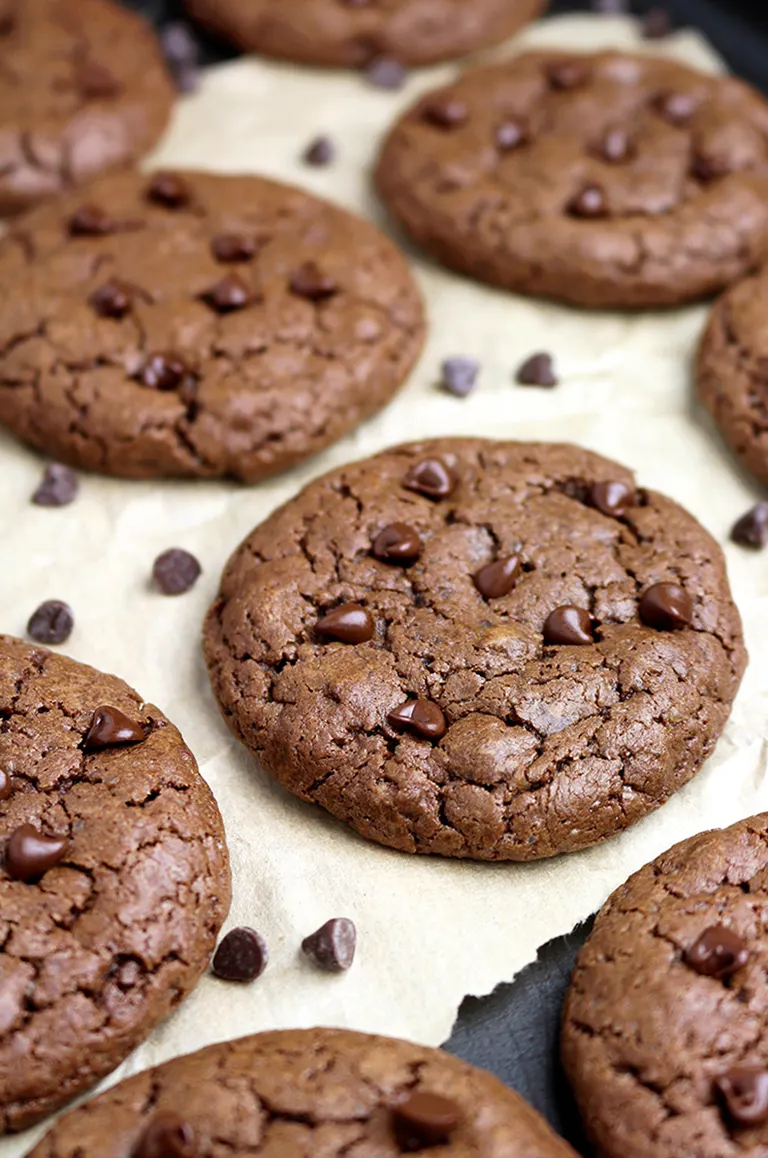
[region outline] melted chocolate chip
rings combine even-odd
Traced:
[[[444,130],[451,130],[461,126],[468,120],[468,110],[466,104],[457,98],[434,98],[421,107],[421,119],[434,126]]]
[[[216,260],[222,263],[233,263],[246,262],[252,260],[256,252],[256,245],[253,239],[242,234],[234,233],[224,233],[214,237],[211,243],[211,250]]]
[[[36,881],[64,858],[68,842],[65,837],[50,837],[41,833],[31,824],[23,824],[12,832],[6,844],[5,855],[5,868],[11,878],[28,883]]]
[[[614,164],[624,162],[632,156],[633,150],[627,130],[616,127],[608,130],[603,137],[597,149],[598,156],[608,162]]]
[[[0,768],[0,802],[9,799],[12,793],[12,786],[10,774],[4,770]]]
[[[459,1124],[461,1117],[459,1107],[451,1100],[441,1095],[424,1090],[416,1090],[408,1095],[401,1103],[393,1108],[392,1115],[395,1136],[401,1149],[407,1151],[413,1151],[444,1144],[448,1141]]]
[[[639,605],[639,615],[646,626],[662,631],[670,631],[690,626],[693,616],[693,602],[685,590],[679,584],[662,582],[649,587],[642,596]]]
[[[188,205],[191,200],[191,190],[185,181],[177,175],[169,172],[159,172],[152,179],[146,189],[145,196],[150,201],[170,209],[177,209]]]
[[[746,1127],[759,1125],[768,1120],[768,1070],[756,1067],[738,1067],[730,1070],[715,1079],[715,1086],[721,1098],[728,1115],[735,1124]]]
[[[153,566],[153,578],[156,585],[163,594],[170,595],[177,595],[185,593],[191,589],[201,574],[202,569],[199,562],[194,555],[180,548],[171,548],[160,554],[156,559]]]
[[[327,972],[338,973],[349,969],[353,963],[356,947],[356,928],[353,922],[346,918],[336,918],[328,921],[315,932],[302,940],[302,950],[318,967]]]
[[[741,937],[731,929],[721,925],[708,927],[690,948],[684,954],[685,963],[696,972],[702,975],[719,979],[727,978],[742,968],[747,962],[750,956],[748,947]]]
[[[112,73],[104,66],[94,61],[86,60],[80,64],[77,75],[77,86],[82,96],[88,100],[109,99],[114,97],[120,92],[121,86]]]
[[[594,219],[606,216],[608,211],[606,196],[602,188],[594,184],[587,184],[576,194],[570,200],[566,206],[567,212],[574,217]]]
[[[486,565],[477,571],[473,577],[476,588],[483,597],[488,600],[502,597],[510,593],[516,585],[519,579],[521,571],[519,558],[515,555],[511,555],[496,560]]]
[[[147,388],[163,391],[171,391],[177,389],[189,374],[189,370],[185,362],[180,356],[173,353],[156,353],[150,355],[137,375],[138,381]]]
[[[391,57],[377,56],[366,64],[364,71],[365,78],[373,87],[388,91],[399,91],[404,85],[407,78],[407,70],[401,62]]]
[[[146,737],[143,727],[130,719],[120,710],[112,706],[102,705],[95,710],[83,743],[83,751],[92,752],[118,745],[130,745],[142,742]]]
[[[336,157],[336,149],[331,139],[326,136],[319,136],[306,147],[302,155],[303,162],[314,167],[324,167],[332,164]]]
[[[735,523],[731,531],[731,537],[732,541],[742,546],[758,549],[763,548],[768,542],[768,502],[764,501],[758,503],[752,508]]]
[[[60,644],[66,641],[71,634],[74,626],[74,614],[71,607],[65,602],[57,600],[50,600],[42,603],[33,613],[27,624],[27,634],[35,641],[45,645]]]
[[[239,927],[228,932],[220,943],[213,957],[212,970],[217,977],[226,980],[240,982],[251,982],[260,976],[266,968],[268,961],[268,948],[263,938],[253,928]]]
[[[561,59],[549,63],[546,69],[546,75],[550,88],[559,91],[567,91],[584,85],[589,77],[589,70],[583,62],[575,59]]]
[[[335,295],[339,288],[334,279],[323,273],[315,262],[309,261],[300,266],[291,276],[289,284],[291,292],[300,297],[313,301],[322,301]]]
[[[684,125],[692,116],[696,108],[696,101],[692,95],[682,92],[671,91],[659,94],[654,101],[654,106],[659,114],[672,125],[679,126]]]
[[[119,223],[103,210],[94,204],[86,204],[79,207],[70,217],[67,224],[68,233],[73,237],[82,236],[104,236],[114,233],[120,228]]]
[[[445,391],[458,397],[464,397],[470,394],[475,388],[480,368],[480,364],[476,359],[459,356],[444,360],[441,367],[441,386]]]
[[[375,625],[370,613],[361,605],[354,603],[345,603],[331,610],[318,620],[315,626],[315,632],[322,638],[349,644],[357,644],[369,641],[375,636]]]
[[[207,305],[220,314],[230,313],[244,308],[256,301],[256,295],[252,288],[238,275],[233,273],[226,276],[201,294],[201,298]]]
[[[512,151],[528,142],[528,135],[524,125],[520,121],[509,119],[498,125],[495,131],[495,141],[498,148],[504,152]]]
[[[552,354],[541,352],[531,356],[522,363],[516,372],[516,380],[518,384],[542,387],[553,387],[559,384],[559,380],[555,372]]]
[[[447,724],[444,714],[437,704],[427,699],[420,698],[404,702],[387,714],[387,721],[394,730],[411,732],[421,739],[437,741],[445,735]]]
[[[590,504],[606,516],[620,518],[624,516],[627,510],[635,505],[635,490],[623,482],[617,481],[595,482],[589,489],[588,495]]]
[[[42,479],[32,496],[32,502],[39,506],[48,507],[59,507],[67,505],[76,499],[79,489],[79,480],[77,476],[69,467],[56,463],[47,465]]]
[[[423,548],[423,544],[417,531],[408,524],[398,522],[387,526],[377,535],[373,542],[372,551],[374,556],[381,561],[402,566],[408,566],[414,563],[421,555]]]
[[[403,486],[407,489],[414,491],[427,497],[436,500],[448,497],[453,493],[458,483],[458,479],[453,470],[442,460],[436,458],[423,460],[410,468],[403,479]]]
[[[172,1111],[163,1111],[154,1115],[144,1130],[131,1154],[131,1158],[193,1158],[197,1153],[194,1130],[190,1123]]]
[[[593,643],[592,624],[592,619],[589,613],[585,609],[571,605],[564,605],[552,611],[547,618],[543,631],[545,645],[558,645],[581,646]]]
[[[133,301],[133,288],[126,283],[118,279],[112,279],[91,293],[88,299],[88,303],[97,315],[102,318],[119,319],[123,318],[131,309]]]

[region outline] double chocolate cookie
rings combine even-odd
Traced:
[[[564,1011],[562,1044],[565,1066],[597,1153],[608,1158],[719,1158],[763,1156],[768,1140],[768,813],[718,831],[708,832],[682,842],[631,877],[607,902],[578,958]]]
[[[440,1051],[397,1040],[332,1029],[311,1029],[265,1033],[213,1046],[145,1072],[118,1085],[58,1121],[28,1158],[158,1158],[224,1154],[244,1158],[258,1152],[277,1158],[321,1154],[326,1158],[362,1153],[389,1158],[414,1151],[437,1152],[445,1158],[576,1158],[573,1152],[525,1101],[490,1075]]]
[[[314,482],[254,531],[232,556],[205,626],[205,652],[216,697],[233,730],[281,783],[300,798],[318,803],[369,838],[401,850],[489,860],[531,860],[587,846],[621,831],[664,801],[699,770],[725,724],[746,660],[738,613],[732,602],[720,548],[691,516],[664,496],[637,487],[630,471],[575,446],[456,439],[410,444],[335,471]]]
[[[115,166],[126,165],[148,151],[160,137],[169,116],[175,94],[155,37],[144,21],[113,0],[0,0],[0,216],[10,214]]]
[[[213,798],[180,734],[155,707],[145,704],[123,681],[5,635],[0,638],[0,1133],[21,1130],[85,1090],[117,1066],[184,997],[204,971],[229,904],[230,878],[222,822]]]
[[[386,403],[402,383],[420,350],[424,329],[422,303],[403,257],[375,227],[303,192],[257,177],[190,173],[116,174],[29,214],[0,246],[0,421],[48,457],[90,470],[131,477],[190,476],[257,480],[318,452]]]
[[[228,39],[243,50],[315,65],[358,67],[377,57],[393,57],[403,64],[422,65],[459,56],[499,42],[541,13],[546,0],[278,0],[184,0],[190,14],[215,33]]]
[[[591,55],[537,52],[466,74],[447,87],[426,95],[396,123],[381,152],[375,176],[383,198],[414,238],[442,263],[481,280],[515,291],[593,307],[635,307],[673,305],[714,292],[755,267],[768,243],[768,104],[745,84],[732,78],[702,74],[673,61],[610,52]]]

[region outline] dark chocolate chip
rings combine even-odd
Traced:
[[[691,168],[694,176],[701,182],[708,183],[728,175],[730,168],[729,164],[725,158],[713,156],[706,156],[702,154],[696,154],[693,159]]]
[[[550,88],[559,91],[567,91],[584,85],[589,77],[589,71],[585,63],[576,59],[560,59],[549,63],[546,68],[546,75]]]
[[[543,387],[553,387],[558,385],[559,380],[556,375],[552,356],[544,351],[531,356],[520,365],[516,374],[516,380],[519,384]]]
[[[667,10],[657,7],[648,11],[643,18],[641,25],[641,35],[647,39],[662,39],[670,35],[672,28],[671,16]]]
[[[154,353],[148,357],[137,376],[142,385],[148,388],[163,391],[171,391],[177,389],[184,381],[190,372],[188,366],[180,356],[173,353]]]
[[[46,468],[41,481],[32,496],[32,502],[39,506],[50,507],[60,507],[70,504],[77,496],[79,489],[79,480],[76,474],[68,467],[62,464],[51,463]]]
[[[399,91],[404,85],[407,78],[407,70],[401,62],[393,58],[384,56],[377,56],[365,65],[364,74],[368,82],[375,87],[387,91]]]
[[[624,516],[627,510],[635,505],[635,489],[621,481],[606,481],[592,484],[589,489],[588,495],[590,504],[606,516],[620,518]]]
[[[74,627],[74,615],[71,607],[65,602],[57,600],[50,600],[42,603],[35,611],[30,618],[27,625],[27,634],[37,642],[47,645],[64,643],[69,637]]]
[[[715,1079],[715,1086],[721,1098],[728,1115],[736,1125],[748,1127],[759,1125],[768,1120],[768,1071],[762,1068],[745,1066],[731,1069]]]
[[[191,189],[180,176],[170,172],[158,172],[151,180],[146,189],[145,195],[149,201],[159,204],[171,209],[181,208],[189,204],[191,200]]]
[[[256,244],[252,238],[236,233],[224,233],[214,237],[211,243],[211,250],[216,260],[222,263],[234,263],[251,261],[256,252]]]
[[[564,605],[552,611],[545,622],[543,632],[545,644],[552,645],[583,646],[593,643],[592,619],[588,611],[582,608],[571,605]]]
[[[449,497],[454,491],[458,483],[458,478],[452,469],[442,460],[435,458],[421,461],[410,468],[404,477],[403,482],[404,487],[432,499],[437,500]]]
[[[654,106],[659,114],[672,125],[679,126],[683,125],[691,118],[696,108],[696,100],[692,95],[682,92],[669,91],[659,94],[654,101]]]
[[[12,786],[10,774],[4,770],[0,768],[0,802],[9,799],[12,793]]]
[[[373,554],[379,560],[388,563],[408,566],[417,561],[423,551],[423,543],[417,531],[410,525],[399,522],[387,526],[375,537],[372,548]]]
[[[587,184],[567,202],[566,209],[571,216],[590,219],[605,217],[608,211],[606,196],[602,188],[594,184]]]
[[[171,548],[160,554],[155,560],[152,572],[155,584],[164,595],[178,595],[189,591],[193,586],[201,574],[201,566],[195,556],[181,548]]]
[[[495,131],[495,141],[497,146],[501,151],[508,152],[516,149],[528,141],[528,135],[524,126],[520,121],[509,119],[499,124]]]
[[[120,227],[118,222],[107,214],[104,210],[93,204],[86,204],[79,207],[71,216],[68,221],[67,226],[70,236],[103,236],[116,232]]]
[[[447,392],[459,397],[464,397],[470,394],[475,387],[480,369],[479,361],[470,357],[457,356],[443,361],[441,368],[441,387]]]
[[[349,602],[332,609],[319,619],[315,626],[315,632],[322,638],[349,644],[357,644],[370,641],[375,633],[375,623],[368,610],[358,604]]]
[[[696,972],[702,975],[719,979],[727,978],[745,966],[750,955],[748,946],[737,933],[725,926],[718,925],[707,928],[690,948],[684,954],[684,962]]]
[[[307,261],[291,275],[289,284],[291,292],[300,297],[313,301],[319,301],[327,299],[338,293],[339,287],[331,277],[323,273],[315,262]]]
[[[219,314],[230,313],[244,308],[256,301],[256,295],[252,287],[243,280],[239,275],[233,273],[227,275],[201,294],[202,300]]]
[[[353,963],[356,946],[356,928],[353,922],[346,918],[336,918],[328,921],[315,932],[302,940],[302,950],[318,967],[327,972],[338,973],[349,969]]]
[[[133,721],[120,710],[112,706],[102,705],[95,710],[83,743],[83,750],[87,752],[95,751],[118,745],[130,745],[142,742],[146,737],[143,727]]]
[[[88,303],[97,315],[102,318],[121,319],[131,310],[134,295],[133,288],[126,283],[118,279],[112,279],[91,293],[88,299]]]
[[[38,831],[33,825],[26,823],[15,829],[7,840],[5,851],[5,868],[11,878],[28,883],[38,880],[46,872],[60,862],[64,857],[68,843],[65,837],[47,836]]]
[[[613,164],[624,162],[632,156],[633,150],[629,135],[624,128],[615,127],[606,131],[598,147],[597,152],[602,159]]]
[[[401,1103],[393,1108],[392,1115],[395,1136],[401,1149],[408,1152],[445,1144],[459,1124],[461,1117],[460,1111],[456,1103],[442,1095],[425,1090],[416,1090],[408,1095]]]
[[[760,549],[768,543],[768,502],[764,501],[758,503],[741,517],[734,525],[731,531],[731,539],[737,544],[755,549]]]
[[[436,127],[446,130],[450,130],[461,126],[468,120],[468,109],[464,102],[456,98],[434,98],[421,107],[421,119]]]
[[[194,1130],[190,1123],[172,1111],[163,1111],[154,1115],[144,1130],[131,1154],[131,1158],[193,1158],[197,1153]]]
[[[693,603],[691,598],[682,587],[675,583],[663,582],[651,586],[644,592],[639,604],[639,616],[646,625],[659,631],[669,631],[689,627],[693,617]]]
[[[408,731],[422,739],[437,741],[445,735],[447,724],[444,714],[438,705],[424,697],[404,702],[388,713],[387,719],[391,727],[397,731]]]
[[[268,947],[263,938],[254,930],[248,927],[237,927],[226,934],[217,948],[212,961],[212,970],[216,976],[225,980],[241,982],[251,982],[263,974],[268,962]]]
[[[336,157],[335,145],[328,136],[319,136],[306,147],[302,155],[303,162],[314,167],[324,167],[332,164]]]
[[[115,97],[120,92],[121,86],[109,69],[95,61],[85,60],[80,64],[77,74],[77,86],[81,94],[88,100],[107,99]]]
[[[515,554],[498,559],[486,565],[477,571],[473,577],[476,588],[485,599],[491,599],[500,598],[510,593],[518,581],[521,572],[519,559]]]

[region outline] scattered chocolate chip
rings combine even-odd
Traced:
[[[451,1100],[441,1095],[424,1090],[416,1090],[408,1095],[401,1103],[393,1108],[392,1115],[395,1136],[401,1149],[407,1151],[413,1151],[446,1143],[460,1122],[460,1111],[458,1106]]]
[[[374,621],[368,610],[356,603],[346,603],[332,609],[319,619],[315,626],[315,632],[322,638],[349,644],[357,644],[370,641],[375,633]]]
[[[256,300],[256,295],[251,287],[238,275],[233,273],[227,275],[200,295],[202,300],[219,314],[234,312],[248,306]]]
[[[555,387],[559,382],[554,370],[553,358],[549,353],[541,352],[531,356],[520,365],[516,374],[516,380],[518,384],[544,387]]]
[[[373,555],[381,561],[402,566],[408,566],[417,561],[423,551],[423,543],[417,531],[408,524],[399,522],[387,526],[374,538],[372,549]]]
[[[690,625],[693,617],[693,603],[690,597],[682,587],[674,583],[663,582],[651,586],[644,592],[639,604],[639,616],[647,626],[662,631],[682,629]]]
[[[107,99],[115,97],[122,87],[112,73],[104,66],[95,61],[85,60],[79,65],[76,82],[81,95],[87,99]]]
[[[649,10],[644,16],[641,23],[641,34],[646,39],[664,39],[672,32],[672,20],[668,11],[659,7]]]
[[[50,600],[42,603],[35,611],[30,618],[27,625],[27,634],[35,641],[45,645],[60,644],[66,641],[70,636],[74,626],[74,615],[71,607],[66,602],[55,600]]]
[[[737,544],[755,549],[759,549],[768,544],[768,502],[764,501],[758,503],[736,521],[731,531],[731,540]]]
[[[503,597],[512,591],[519,579],[521,570],[519,558],[515,555],[510,555],[499,559],[486,565],[477,571],[473,577],[476,588],[483,597],[488,600]]]
[[[71,216],[68,221],[67,226],[70,236],[103,236],[116,232],[119,227],[118,223],[103,210],[94,204],[86,204],[79,207]]]
[[[193,1127],[189,1123],[174,1112],[163,1111],[154,1115],[144,1130],[131,1154],[131,1158],[194,1158],[197,1152]]]
[[[336,149],[331,139],[326,136],[319,136],[307,145],[301,157],[305,163],[314,167],[324,167],[332,164],[336,157]]]
[[[112,706],[102,705],[95,710],[83,743],[83,751],[91,752],[117,745],[130,745],[142,742],[146,737],[143,727],[133,721],[120,710]]]
[[[216,260],[222,263],[234,263],[250,261],[256,255],[256,242],[252,238],[236,233],[226,233],[215,236],[211,243],[211,250]]]
[[[291,275],[289,283],[291,292],[297,296],[313,301],[321,301],[332,297],[339,291],[339,287],[331,277],[323,273],[315,262],[307,261]]]
[[[581,646],[593,643],[592,619],[588,611],[582,608],[571,605],[566,605],[557,608],[550,613],[545,622],[543,632],[545,645],[560,645]]]
[[[470,394],[475,387],[480,369],[480,363],[475,359],[459,356],[444,360],[441,366],[441,386],[443,390],[458,397],[464,397]]]
[[[158,172],[152,179],[146,189],[145,195],[149,201],[159,204],[171,209],[181,208],[189,204],[191,200],[191,190],[185,181],[177,175],[169,172]]]
[[[621,481],[596,482],[590,486],[588,494],[590,505],[609,517],[621,518],[625,515],[627,510],[635,505],[636,492],[633,488]]]
[[[654,106],[659,114],[671,124],[677,126],[684,125],[692,116],[696,108],[696,100],[691,94],[672,91],[661,93],[655,98]]]
[[[583,62],[575,59],[561,59],[549,63],[546,69],[546,75],[550,88],[560,91],[566,91],[584,85],[590,76],[587,68]]]
[[[38,880],[42,875],[61,861],[65,854],[68,842],[65,837],[50,837],[41,833],[31,824],[26,823],[20,826],[12,832],[6,844],[5,855],[5,868],[11,878],[28,883]]]
[[[0,802],[9,799],[12,793],[12,786],[10,774],[0,768]]]
[[[608,211],[606,196],[602,188],[594,184],[587,184],[567,202],[566,209],[569,214],[575,217],[592,219],[606,216]]]
[[[768,1120],[768,1071],[757,1067],[738,1067],[730,1070],[715,1079],[715,1086],[723,1102],[728,1115],[735,1124],[742,1126],[757,1126]]]
[[[375,87],[387,91],[399,91],[404,85],[407,78],[407,70],[401,62],[391,57],[378,56],[366,64],[364,74],[368,82]]]
[[[140,383],[148,388],[163,391],[171,391],[178,388],[189,374],[189,369],[184,361],[180,356],[173,353],[154,353],[148,357],[138,373],[137,378]]]
[[[516,149],[528,141],[527,131],[521,122],[509,119],[499,124],[495,131],[495,141],[497,146],[501,151],[508,152]]]
[[[436,458],[423,460],[410,468],[404,477],[403,482],[404,487],[432,499],[439,500],[450,496],[454,491],[458,483],[458,478],[452,469],[441,460]]]
[[[447,130],[458,128],[466,122],[468,117],[468,109],[464,102],[455,98],[434,98],[421,107],[421,119],[439,128]]]
[[[248,927],[237,927],[225,935],[215,952],[212,963],[212,970],[217,977],[225,980],[241,982],[250,982],[258,978],[265,971],[268,961],[268,947],[263,938],[254,930]]]
[[[745,966],[749,958],[749,950],[747,945],[739,935],[725,926],[717,925],[706,929],[691,947],[683,955],[685,963],[698,973],[702,975],[719,979],[727,978]]]
[[[356,946],[356,928],[353,922],[346,918],[336,918],[328,921],[315,932],[302,940],[302,951],[320,968],[327,972],[339,973],[349,969],[353,963]]]
[[[88,299],[88,303],[97,315],[102,318],[121,319],[131,310],[133,299],[133,288],[126,283],[117,279],[112,279],[91,293]]]
[[[60,507],[70,504],[77,496],[79,489],[79,480],[76,474],[68,467],[62,464],[51,463],[46,468],[41,481],[32,496],[32,502],[39,506],[50,507]]]
[[[623,162],[630,158],[633,151],[629,136],[626,130],[622,128],[616,127],[606,131],[597,149],[598,156],[607,162],[615,164]]]
[[[152,572],[155,584],[164,595],[178,595],[189,591],[194,585],[201,573],[201,566],[195,556],[181,548],[171,548],[160,554],[155,560]]]
[[[412,733],[421,739],[437,741],[445,735],[447,724],[444,714],[438,705],[425,697],[404,702],[388,713],[387,720],[393,729]]]

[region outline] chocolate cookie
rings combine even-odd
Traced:
[[[529,860],[589,846],[627,827],[666,800],[699,769],[725,724],[746,660],[738,614],[731,600],[721,551],[701,526],[672,500],[637,487],[629,470],[574,446],[455,439],[403,446],[340,469],[312,483],[252,533],[230,559],[205,627],[205,650],[215,694],[234,731],[283,785],[305,800],[317,802],[367,837],[400,850],[488,860]]]
[[[392,57],[404,64],[423,65],[459,56],[502,41],[541,13],[546,0],[360,0],[240,0],[185,0],[188,11],[212,32],[226,38],[243,50],[315,65],[357,67],[379,57]]]
[[[223,828],[216,804],[178,730],[119,679],[8,636],[0,636],[0,1007],[0,1133],[18,1131],[43,1117],[114,1069],[184,997],[204,971],[229,904],[230,882]]]
[[[415,1150],[436,1152],[447,1158],[576,1158],[572,1150],[522,1098],[490,1075],[441,1051],[397,1040],[334,1029],[310,1029],[270,1032],[218,1044],[140,1074],[120,1084],[58,1121],[28,1158],[112,1158],[227,1154],[239,1158],[262,1151],[272,1157],[321,1154],[326,1158],[362,1153],[388,1158]]]
[[[126,165],[147,152],[159,138],[170,116],[174,93],[157,41],[143,20],[112,0],[0,0],[0,216],[12,213],[88,179],[109,168]]]
[[[731,78],[701,74],[676,62],[611,52],[585,56],[538,51],[464,75],[447,87],[424,96],[397,123],[383,146],[375,177],[384,200],[416,240],[442,263],[481,280],[526,294],[541,295],[585,306],[630,307],[672,305],[716,291],[754,267],[768,242],[768,104],[744,83]]]
[[[304,192],[256,177],[190,173],[116,174],[29,214],[0,246],[0,421],[49,457],[88,469],[128,477],[227,476],[253,482],[321,450],[386,403],[402,383],[420,351],[424,330],[422,303],[403,257],[375,227]]]
[[[721,830],[708,832],[680,843],[635,874],[613,894],[597,918],[593,931],[578,958],[564,1010],[562,1043],[564,1064],[598,1154],[607,1158],[731,1158],[764,1156],[768,1135],[768,813]]]

